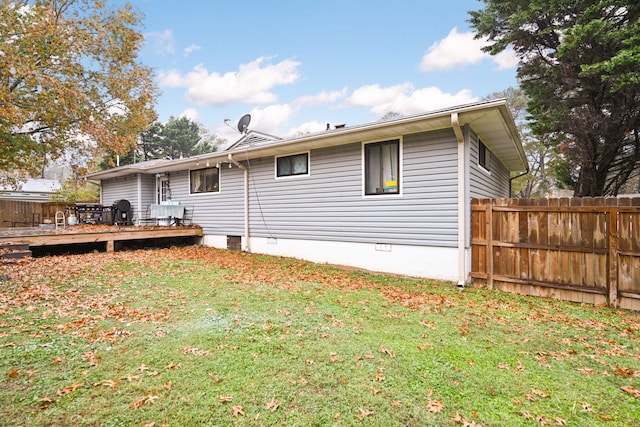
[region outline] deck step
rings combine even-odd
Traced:
[[[2,261],[2,263],[9,263],[14,262],[25,259],[30,258],[32,254],[28,244],[24,243],[2,243],[0,246],[0,258]]]

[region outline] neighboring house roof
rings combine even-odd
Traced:
[[[0,198],[17,200],[38,201],[46,201],[57,191],[62,188],[59,180],[47,179],[28,179],[22,182],[19,182],[15,188],[4,185],[0,185]]]
[[[336,146],[361,141],[373,141],[421,132],[450,128],[454,127],[454,116],[459,126],[470,125],[489,149],[509,171],[515,172],[528,170],[528,164],[524,150],[512,116],[507,107],[505,98],[453,107],[421,114],[401,117],[389,120],[373,122],[361,125],[345,127],[284,139],[267,140],[268,135],[254,131],[250,131],[224,151],[215,152],[182,159],[173,160],[143,168],[130,165],[94,173],[87,175],[89,179],[101,180],[136,173],[161,173],[196,168],[203,160],[213,163],[225,161],[231,156],[238,161],[263,157],[283,155],[326,147]]]

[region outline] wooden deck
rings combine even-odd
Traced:
[[[203,234],[201,226],[126,226],[104,225],[77,225],[58,228],[31,227],[9,228],[0,228],[0,243],[24,243],[32,247],[81,244],[105,242],[106,251],[110,252],[115,250],[115,243],[132,240],[140,240],[166,238],[191,237],[201,237]]]

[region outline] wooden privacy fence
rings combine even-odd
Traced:
[[[66,207],[74,205],[73,203],[53,202],[38,202],[22,201],[6,199],[0,199],[0,227],[18,227],[37,226],[45,220],[49,219],[54,223],[56,210],[65,212]]]
[[[640,310],[640,198],[561,198],[557,199],[473,199],[471,209],[471,276],[476,283],[486,284],[490,287],[527,295],[545,296],[574,301]]]

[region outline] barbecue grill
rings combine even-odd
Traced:
[[[113,215],[113,224],[118,225],[131,225],[132,223],[131,205],[129,201],[124,199],[122,199],[113,203],[112,207]]]

